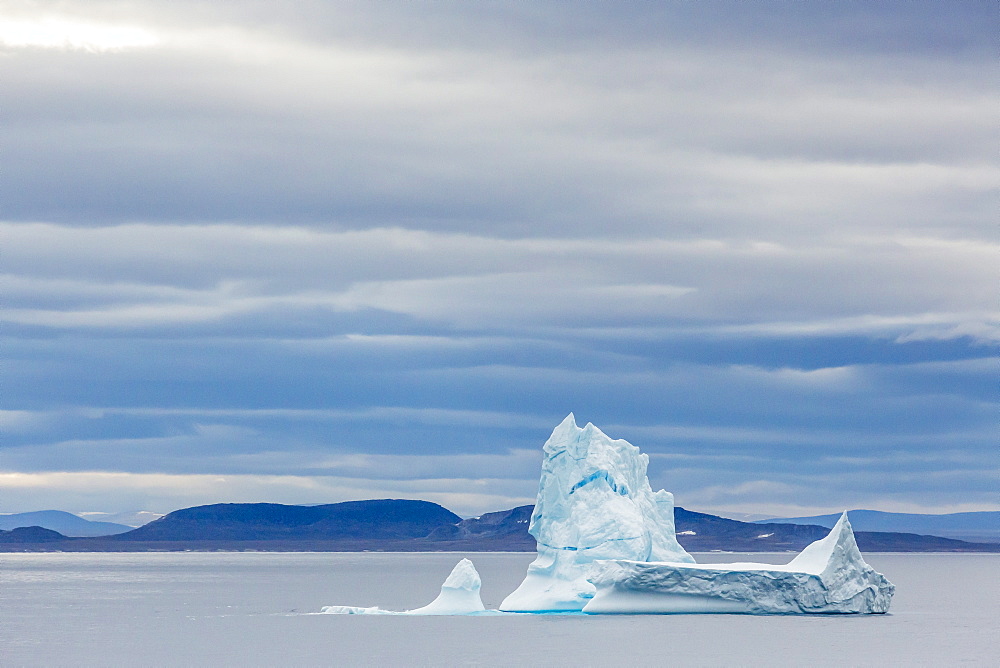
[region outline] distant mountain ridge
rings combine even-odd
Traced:
[[[923,534],[976,542],[1000,542],[1000,511],[984,511],[943,514],[925,514],[897,513],[859,509],[847,511],[849,518],[855,531],[896,532]],[[779,518],[758,521],[754,524],[812,524],[832,528],[841,515],[838,513],[805,517]]]
[[[528,530],[534,506],[528,505],[464,519],[437,504],[424,501],[383,499],[311,506],[295,506],[279,504],[215,504],[178,510],[144,526],[118,535],[89,538],[67,538],[38,527],[0,533],[0,551],[160,551],[183,550],[362,551],[534,551],[537,545]],[[798,551],[829,532],[824,526],[780,523],[749,523],[676,507],[675,518],[678,541],[689,551],[775,552]],[[979,544],[939,537],[908,533],[856,531],[856,537],[861,550],[907,552],[934,551],[957,552],[1000,552],[1000,544]]]
[[[157,519],[164,516],[165,514],[139,510],[141,511],[126,511],[113,513],[99,512],[87,512],[75,513],[84,519],[94,522],[107,522],[125,525],[131,528],[137,528]]]
[[[65,536],[76,537],[89,537],[113,535],[131,531],[134,527],[108,522],[90,521],[68,512],[56,510],[38,511],[0,515],[0,530],[10,530],[18,528],[37,526],[55,531]]]
[[[458,524],[462,518],[439,505],[427,501],[386,500],[357,501],[315,506],[297,506],[265,503],[247,504],[218,504],[194,507],[175,511],[157,520],[118,536],[119,540],[142,541],[170,540],[176,541],[220,540],[237,541],[253,541],[283,539],[320,539],[334,537],[342,539],[410,539],[423,537],[439,527]]]
[[[535,539],[527,532],[534,506],[526,505],[507,510],[487,513],[480,516],[463,520],[455,525],[438,527],[424,539],[429,542],[474,542],[484,545],[495,545],[498,551],[532,551],[536,549]]]
[[[690,551],[712,551],[716,550],[753,552],[768,551],[799,551],[812,542],[826,536],[830,528],[817,525],[770,523],[766,520],[759,523],[749,523],[687,510],[678,506],[675,510],[675,523],[678,540],[684,548]],[[974,543],[943,537],[902,532],[876,532],[855,530],[855,536],[859,547],[864,551],[917,552],[938,551],[942,552],[959,551],[1000,551],[1000,545]]]

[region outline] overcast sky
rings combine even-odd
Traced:
[[[796,515],[856,508],[929,513],[1000,509],[1000,342],[996,39],[999,7],[994,0],[938,2],[238,2],[94,2],[0,2],[0,144],[0,274],[2,354],[0,512],[168,510],[212,502],[326,503],[363,498],[423,498],[469,515],[533,502],[544,439],[569,411],[649,453],[651,484],[674,492],[678,505],[708,512]]]

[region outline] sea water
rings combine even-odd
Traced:
[[[749,616],[745,615],[412,617],[320,615],[323,605],[345,604],[403,610],[425,604],[435,597],[441,583],[462,555],[472,558],[483,579],[483,602],[492,609],[517,586],[534,554],[494,553],[78,553],[0,554],[0,666],[465,666],[794,666],[997,665],[1000,610],[1000,555],[952,554],[869,554],[866,559],[898,586],[890,614],[869,616]],[[792,555],[699,554],[698,562],[745,561],[786,562]]]

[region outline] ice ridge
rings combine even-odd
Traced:
[[[893,584],[867,564],[858,549],[850,523],[845,513],[828,536],[813,543],[786,565],[744,563],[701,565],[674,563],[646,563],[624,560],[610,560],[596,563],[590,578],[598,592],[584,608],[585,613],[681,613],[720,612],[762,614],[789,614],[794,613],[833,614],[887,613],[895,588]]]
[[[538,543],[538,554],[521,585],[502,602],[500,610],[535,612],[560,611],[580,611],[597,590],[587,579],[591,563],[608,559],[689,562],[694,561],[675,540],[673,516],[673,497],[666,491],[653,492],[647,478],[648,457],[627,441],[613,440],[592,424],[579,428],[572,412],[555,429],[543,447],[544,457],[537,499],[528,530]]]

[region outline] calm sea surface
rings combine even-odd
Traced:
[[[404,609],[429,603],[459,557],[470,556],[482,576],[484,604],[494,608],[520,581],[532,554],[254,553],[54,554],[0,554],[0,666],[322,666],[326,665],[637,666],[1000,666],[1000,555],[872,554],[865,558],[898,586],[890,615],[849,617],[728,615],[417,617],[316,615],[323,605],[342,604]],[[784,564],[792,555],[712,555],[695,555],[700,562],[750,560]]]

